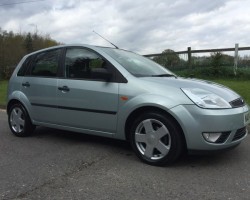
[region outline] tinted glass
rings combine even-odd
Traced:
[[[88,49],[74,48],[70,48],[72,49],[67,49],[65,61],[65,65],[66,75],[67,78],[78,79],[97,79],[99,78],[94,75],[98,72],[102,72],[102,69],[106,69],[106,63],[99,55],[92,51],[86,50]]]
[[[30,65],[32,61],[32,56],[28,56],[30,57],[27,57],[25,61],[23,63],[17,74],[19,76],[24,76],[26,72],[27,72]]]
[[[55,77],[57,75],[58,65],[59,58],[61,50],[59,49],[56,50],[48,51],[47,52],[39,53],[35,58],[32,63],[31,72],[30,74],[33,76],[51,77]]]
[[[148,76],[154,76],[164,74],[173,74],[173,73],[162,66],[156,63],[149,59],[135,53],[123,50],[118,49],[106,48],[102,48],[102,50],[103,50],[119,63],[129,72],[135,76],[139,77]]]

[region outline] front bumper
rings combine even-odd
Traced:
[[[175,107],[170,110],[171,113],[180,124],[184,133],[188,150],[210,151],[217,150],[227,149],[234,146],[238,145],[247,135],[247,125],[250,120],[246,121],[246,115],[249,111],[247,104],[244,107],[228,109],[202,109],[195,105],[180,105]],[[221,143],[210,143],[205,140],[202,134],[205,132],[225,132],[229,133],[226,139]]]

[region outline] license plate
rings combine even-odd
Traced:
[[[244,123],[247,124],[250,122],[250,112],[248,112],[244,114]]]

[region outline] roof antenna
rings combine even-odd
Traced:
[[[117,46],[102,36],[93,30],[93,32],[108,42],[112,45],[117,49],[119,49]]]

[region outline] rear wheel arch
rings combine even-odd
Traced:
[[[7,114],[9,114],[11,108],[14,104],[18,104],[18,103],[25,107],[22,103],[21,101],[20,103],[20,101],[16,99],[13,99],[9,101],[7,105]],[[27,109],[26,108],[26,110],[27,110]]]
[[[11,108],[14,104],[21,104],[24,108],[28,114],[30,116],[28,117],[32,117],[30,115],[30,109],[28,109],[28,108],[24,102],[20,100],[15,98],[16,99],[12,99],[8,102],[7,107],[7,111],[6,109],[8,115]]]

